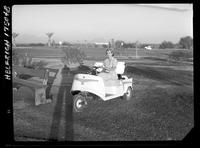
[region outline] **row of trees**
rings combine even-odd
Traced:
[[[193,39],[189,36],[184,37],[180,38],[179,42],[175,44],[170,41],[164,41],[160,44],[159,44],[158,48],[161,49],[171,49],[176,48],[189,49],[193,49]],[[114,46],[116,48],[136,48],[136,45],[139,48],[143,48],[149,45],[150,44],[144,44],[136,42],[134,43],[127,43],[121,40],[118,40],[114,42],[114,40],[113,38],[111,44],[109,41],[109,48],[111,45]],[[48,41],[47,45],[50,46],[55,46],[58,44],[56,44],[54,40],[53,42],[51,38],[53,35],[53,33],[46,33],[46,34],[48,37]],[[16,46],[16,43],[15,38],[20,34],[13,32],[12,36],[13,38],[13,46]],[[41,43],[35,43],[37,44],[32,44],[30,45],[37,46],[43,46],[43,44]],[[62,45],[72,45],[71,43],[67,42],[63,42]],[[107,45],[103,45],[104,48],[108,48]]]
[[[169,48],[167,49],[172,48],[170,49],[177,48],[188,49],[192,49],[193,47],[193,39],[189,36],[184,37],[180,38],[179,42],[175,44],[170,41],[164,41],[160,44],[158,44],[158,48],[161,49],[165,49]],[[115,43],[115,47],[118,48],[136,48],[136,46],[139,48],[143,48],[149,45],[150,44],[135,43],[137,42],[133,43],[127,43],[121,40],[117,40]],[[156,46],[155,43],[154,46]]]
[[[164,41],[160,44],[159,48],[161,49],[172,48],[176,48],[189,49],[193,49],[193,39],[189,36],[184,37],[180,38],[179,42],[176,44],[171,43],[173,42],[168,41]]]

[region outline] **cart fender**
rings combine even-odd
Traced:
[[[84,91],[89,92],[98,96],[101,98],[104,98],[105,96],[105,90],[103,80],[102,78],[97,76],[86,74],[76,74],[74,77],[72,85],[71,92],[72,94],[75,91]]]
[[[131,78],[127,78],[126,76],[126,79],[122,81],[124,88],[124,92],[125,94],[129,86],[130,87],[133,89],[133,79]]]

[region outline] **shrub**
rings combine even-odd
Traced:
[[[40,62],[32,62],[28,64],[27,64],[23,66],[29,68],[34,69],[41,69],[45,68],[48,63],[43,61],[38,61]]]
[[[84,52],[79,50],[80,49],[74,48],[69,47],[67,48],[63,48],[63,53],[64,51],[65,55],[62,59],[62,62],[67,66],[68,66],[73,63],[79,63],[80,65],[83,64],[83,60],[84,60],[86,56]]]
[[[19,56],[16,51],[17,50],[12,50],[12,64],[14,65],[18,65],[19,63]]]
[[[19,55],[16,51],[17,50],[13,50],[12,53],[12,64],[15,65],[23,66],[24,67],[34,69],[41,69],[45,67],[48,63],[47,63],[43,61],[36,62],[36,60],[34,63],[32,57],[28,56]]]
[[[119,51],[115,51],[114,55],[115,53],[115,56],[120,56],[121,55]]]
[[[189,36],[185,36],[187,37],[182,37],[179,42],[180,47],[186,49],[192,49],[193,47],[193,39]]]
[[[162,49],[170,48],[174,48],[174,44],[172,42],[168,41],[164,41],[160,44],[159,48]]]
[[[169,59],[172,60],[177,60],[175,61],[182,60],[187,60],[191,58],[193,58],[193,51],[189,50],[180,50],[176,51],[173,51],[173,52],[169,54]]]
[[[17,65],[22,66],[27,65],[28,60],[25,58],[26,57],[20,54],[18,54],[16,50],[13,50],[12,53],[12,65]]]

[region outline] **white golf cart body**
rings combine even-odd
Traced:
[[[123,62],[118,62],[116,69],[116,73],[121,75],[122,78],[117,80],[109,80],[105,82],[101,77],[97,75],[98,76],[87,74],[76,74],[74,77],[73,83],[72,85],[71,92],[72,94],[76,94],[78,92],[88,92],[94,94],[99,97],[103,100],[105,101],[122,96],[126,93],[129,87],[132,89],[132,78],[128,78],[127,76],[123,75],[125,68],[125,63]],[[103,64],[101,63],[95,63],[96,67],[97,65],[101,66]]]

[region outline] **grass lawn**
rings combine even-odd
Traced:
[[[53,89],[55,97],[52,103],[36,106],[34,106],[34,102],[33,93],[27,88],[22,88],[14,93],[13,99],[15,104],[14,109],[14,133],[16,141],[27,141],[50,140],[67,141],[71,140],[76,141],[138,141],[145,140],[149,141],[160,140],[182,140],[193,127],[194,125],[194,111],[193,104],[194,100],[193,93],[193,63],[175,63],[166,61],[166,56],[170,51],[164,53],[152,51],[147,51],[144,56],[138,59],[124,57],[120,57],[119,60],[125,60],[127,64],[126,67],[125,74],[134,79],[134,84],[133,96],[130,101],[126,101],[119,98],[107,101],[95,100],[90,100],[87,108],[82,113],[72,113],[72,97],[69,93],[71,86],[73,75],[70,76],[63,73],[61,83],[65,85],[59,86],[54,86]],[[102,59],[103,51],[95,51],[98,53],[102,53],[102,55],[96,54],[98,59]],[[94,56],[95,52],[90,52],[91,55],[88,54],[88,58]]]

